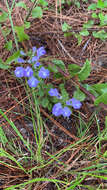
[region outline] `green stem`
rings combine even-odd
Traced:
[[[13,0],[12,5],[10,10],[11,10],[12,13],[13,6],[14,8],[15,0]]]
[[[15,33],[15,31],[12,19],[11,15],[11,11],[12,11],[9,7],[8,1],[6,0],[6,5],[8,10],[9,18],[12,30],[15,42],[17,50],[19,50],[18,45],[17,39]],[[12,5],[14,5],[14,1],[13,4]],[[14,6],[12,6],[12,7],[13,7]]]

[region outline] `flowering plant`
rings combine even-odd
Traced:
[[[45,83],[45,79],[49,79],[50,74],[50,70],[40,63],[40,58],[46,54],[44,47],[41,47],[37,49],[36,47],[33,47],[31,52],[28,54],[24,53],[26,52],[20,51],[20,57],[18,57],[17,62],[21,64],[26,63],[24,64],[28,63],[30,65],[25,67],[25,68],[21,66],[16,67],[15,71],[14,72],[15,76],[19,78],[25,77],[28,78],[27,83],[30,88],[37,88],[38,90],[36,93],[37,97],[39,97],[38,101],[43,107],[47,107],[50,110],[52,110],[52,114],[56,116],[58,116],[69,117],[72,113],[72,109],[71,111],[72,106],[74,109],[80,109],[82,105],[80,101],[74,98],[72,98],[70,99],[68,94],[64,87],[64,84],[60,84],[59,87],[60,91],[56,88],[54,88],[52,84],[47,84]],[[21,57],[23,56],[29,57],[29,59],[27,60],[23,60],[25,59]],[[54,102],[54,106],[53,104]]]

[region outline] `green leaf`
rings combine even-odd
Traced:
[[[103,40],[107,39],[107,32],[103,31],[105,30],[101,30],[97,32],[95,31],[92,33],[95,38],[99,38],[99,39]]]
[[[80,2],[78,1],[74,1],[74,4],[78,7],[76,8],[80,8]]]
[[[104,16],[104,24],[107,25],[107,14],[105,15]]]
[[[54,78],[57,79],[63,79],[63,77],[62,73],[58,72],[54,74]]]
[[[101,11],[98,15],[98,16],[100,20],[104,20],[104,16],[102,12]]]
[[[93,89],[94,88],[96,91],[96,92],[100,94],[100,95],[104,93],[107,93],[107,83],[103,83],[101,84],[97,84],[91,85]]]
[[[16,7],[21,7],[25,9],[26,10],[27,9],[26,5],[23,1],[19,1],[21,2],[16,3]]]
[[[60,0],[62,1],[58,0],[57,1],[57,6],[60,6],[60,2],[61,4],[61,5],[65,3],[65,0]]]
[[[9,35],[11,31],[11,28],[10,30],[7,26],[3,31],[2,29],[2,32],[5,37]]]
[[[73,35],[72,32],[65,32],[64,35],[64,37],[69,37]]]
[[[0,69],[4,69],[4,70],[9,68],[10,66],[5,64],[2,60],[1,58],[0,61]]]
[[[98,95],[99,95],[93,87],[87,84],[83,84],[83,87],[90,92],[96,97],[98,97]]]
[[[82,91],[78,88],[74,93],[73,97],[78,100],[83,101],[85,100],[86,96]]]
[[[83,24],[83,28],[86,29],[91,28],[93,26],[94,22],[93,20],[89,20],[88,22]]]
[[[20,55],[20,51],[15,52],[12,56],[11,56],[7,59],[5,63],[8,64],[10,64],[17,59]]]
[[[63,70],[64,72],[65,70],[65,65],[63,61],[61,60],[56,59],[52,60],[52,62],[53,63]]]
[[[97,4],[97,8],[101,8],[100,9],[104,8],[104,4],[103,0],[98,0]]]
[[[39,4],[44,7],[47,7],[48,6],[48,2],[45,0],[39,0],[38,3]]]
[[[2,14],[0,16],[0,21],[1,23],[6,21],[8,17],[8,13],[4,11],[0,10],[2,11]]]
[[[88,5],[88,10],[96,10],[97,6],[97,4],[96,3],[92,3],[92,5],[91,3],[89,7]]]
[[[32,17],[35,18],[42,18],[43,14],[42,8],[38,6],[36,7],[32,10]]]
[[[15,30],[17,34],[19,42],[21,42],[25,40],[29,40],[29,36],[24,32],[24,25],[20,26],[15,26]]]
[[[107,0],[105,0],[104,3],[104,8],[107,8]]]
[[[96,13],[92,13],[91,17],[92,15],[92,18],[98,18],[98,15]]]
[[[78,45],[80,45],[82,41],[82,36],[80,34],[76,34],[75,32],[74,36],[76,37],[78,41]]]
[[[65,22],[62,24],[62,31],[65,32],[69,31],[69,29],[73,28],[70,26]]]
[[[80,32],[79,33],[83,36],[88,36],[89,34],[88,30],[84,29]]]
[[[44,95],[44,91],[42,89],[38,89],[40,90],[36,93],[39,97],[43,97]]]
[[[103,155],[104,158],[107,158],[107,151],[105,151],[105,153]]]
[[[88,79],[86,78],[90,75],[91,69],[91,65],[89,60],[87,59],[84,65],[78,73],[78,78],[79,76],[80,81],[82,81],[86,79]]]
[[[52,103],[49,102],[48,106],[48,110],[51,111],[52,109]]]
[[[41,104],[44,108],[48,107],[49,102],[48,97],[47,99],[46,97],[42,99]]]
[[[97,98],[96,99],[94,102],[94,105],[99,105],[101,103],[107,104],[107,92],[104,93],[100,96]]]
[[[49,63],[48,68],[51,72],[57,73],[58,71],[57,66],[55,65],[50,65]]]
[[[9,51],[11,51],[12,47],[12,40],[8,41],[5,45],[5,48]]]
[[[45,87],[47,90],[48,93],[49,89],[53,88],[53,86],[50,82],[48,85],[47,83]]]
[[[81,67],[75,64],[69,64],[68,67],[69,72],[71,76],[72,77],[76,75],[77,75],[77,74],[81,69]]]
[[[103,13],[99,13],[98,16],[100,20],[100,24],[101,26],[105,25],[104,22],[104,17]]]
[[[31,25],[30,22],[25,21],[24,23],[24,27],[27,29],[29,29]]]
[[[65,88],[63,83],[59,85],[59,86],[61,93],[62,99],[64,102],[69,99],[69,95]]]
[[[57,103],[58,101],[59,100],[55,97],[52,97],[51,100],[52,103]]]

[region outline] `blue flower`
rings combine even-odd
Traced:
[[[20,53],[22,56],[26,56],[26,52],[25,54],[21,49]]]
[[[66,105],[71,106],[72,106],[72,99],[70,99],[66,101]]]
[[[29,59],[27,62],[30,64],[32,63],[32,60]]]
[[[30,88],[31,87],[36,87],[38,85],[39,81],[33,76],[27,81]]]
[[[36,62],[34,65],[35,70],[37,66],[38,67],[41,65],[40,62]]]
[[[80,109],[82,105],[82,103],[78,100],[74,98],[71,99],[72,103],[72,107],[75,109]]]
[[[16,67],[15,72],[14,70],[15,76],[21,78],[19,77],[24,77],[25,71],[26,70],[22,67]]]
[[[32,62],[34,62],[38,61],[39,58],[37,56],[33,56],[35,57],[32,57]]]
[[[46,54],[46,52],[44,48],[45,47],[41,47],[37,49],[37,57],[40,57]]]
[[[33,53],[34,55],[37,49],[35,46],[33,47],[32,48]]]
[[[49,77],[50,72],[48,71],[50,70],[43,68],[45,67],[41,67],[41,69],[40,69],[38,74],[40,78],[45,78]]]
[[[57,103],[53,106],[52,110],[52,114],[56,116],[60,116],[62,113],[62,107],[61,103]]]
[[[25,63],[25,60],[19,57],[17,60],[18,63]]]
[[[53,89],[52,87],[49,92],[48,92],[50,96],[54,96],[59,97],[59,93],[57,89],[55,88]]]
[[[64,107],[62,110],[62,114],[64,117],[68,117],[72,114],[71,110],[67,107]]]
[[[25,70],[25,72],[24,76],[27,77],[31,77],[33,75],[33,71],[31,67],[29,66],[27,66]]]

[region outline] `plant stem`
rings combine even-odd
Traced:
[[[17,50],[19,50],[18,45],[17,39],[16,36],[14,27],[11,15],[11,11],[12,11],[9,7],[8,1],[6,0],[5,2],[8,10],[9,18],[12,30],[15,42]],[[14,1],[13,4],[12,5],[14,5]],[[12,7],[13,7],[14,6],[12,6]]]
[[[12,5],[10,10],[11,10],[12,13],[13,6],[14,8],[15,0],[13,0]]]

